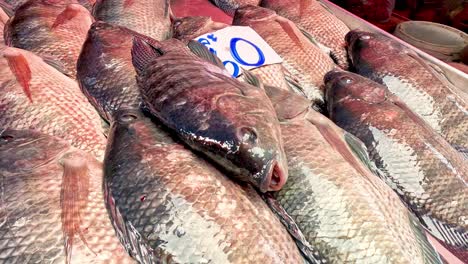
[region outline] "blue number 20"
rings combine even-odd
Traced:
[[[234,59],[239,63],[248,66],[260,66],[264,64],[265,62],[265,57],[262,51],[253,43],[247,40],[240,38],[232,38],[230,42],[230,47],[231,53]],[[259,60],[255,63],[249,63],[240,58],[238,51],[237,53],[237,48],[236,46],[238,41],[243,41],[249,44],[255,48],[259,56]]]

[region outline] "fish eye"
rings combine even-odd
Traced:
[[[241,127],[238,131],[237,133],[238,139],[242,142],[250,144],[256,144],[257,142],[257,134],[254,128],[248,127]]]
[[[341,83],[345,84],[345,85],[353,83],[354,81],[351,77],[345,76],[344,76],[339,79]]]
[[[359,37],[361,40],[368,40],[372,37],[368,35],[367,35],[363,35]]]
[[[124,114],[119,117],[119,120],[122,122],[130,122],[137,119],[138,118],[135,114],[131,114],[127,113],[128,114]]]

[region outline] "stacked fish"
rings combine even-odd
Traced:
[[[213,2],[233,18],[233,25],[252,27],[284,61],[244,71],[240,78],[233,78],[218,58],[193,38],[231,26],[205,17],[174,17],[168,0],[30,0],[26,1],[0,1],[1,42],[0,55],[0,263],[443,263],[443,259],[428,240],[429,233],[464,261],[468,261],[468,164],[462,153],[468,153],[468,98],[411,50],[382,35],[350,29],[316,0],[217,0]]]

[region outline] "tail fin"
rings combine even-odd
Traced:
[[[70,263],[75,235],[78,235],[83,243],[92,251],[87,244],[83,234],[82,217],[82,210],[87,206],[89,191],[89,174],[87,161],[81,157],[68,157],[64,159],[63,164],[64,169],[62,182],[60,202],[61,202],[61,216],[62,228],[66,258],[66,263]]]
[[[132,62],[137,72],[140,73],[144,71],[147,67],[154,59],[163,55],[164,53],[159,42],[155,41],[151,43],[139,36],[134,36],[133,41],[133,46],[131,51],[132,57]]]

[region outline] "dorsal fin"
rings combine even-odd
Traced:
[[[4,50],[3,55],[7,60],[9,67],[11,71],[14,75],[17,81],[22,87],[25,94],[29,99],[32,103],[32,96],[30,88],[31,75],[31,71],[28,63],[25,57],[17,50],[13,48],[8,48]]]
[[[132,62],[137,72],[143,72],[146,68],[154,59],[163,55],[164,53],[161,46],[159,42],[153,40],[153,43],[149,43],[147,40],[142,37],[135,35],[133,39],[133,44],[131,52],[132,56]]]
[[[303,49],[303,44],[296,30],[294,29],[295,25],[290,21],[286,19],[281,17],[277,17],[276,20],[292,41],[297,44],[297,45]]]
[[[71,155],[63,159],[63,168],[64,168],[62,181],[60,203],[61,201],[61,217],[62,229],[64,240],[64,245],[66,257],[66,263],[70,263],[75,236],[79,236],[82,242],[92,251],[89,247],[83,234],[82,217],[82,212],[87,205],[89,192],[89,170],[87,160],[83,157],[78,157]]]
[[[70,4],[66,6],[66,7],[56,18],[52,26],[52,30],[66,23],[71,20],[79,14],[84,9],[85,8],[78,4]]]

